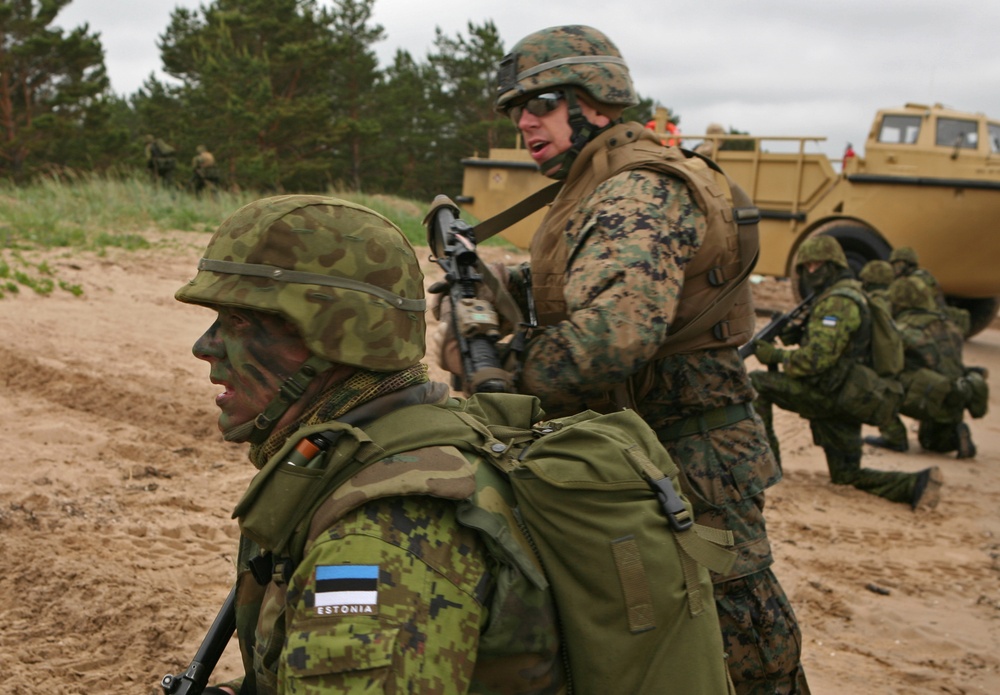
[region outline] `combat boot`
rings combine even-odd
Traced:
[[[883,448],[898,452],[907,452],[909,448],[907,439],[905,439],[900,443],[890,441],[882,436],[876,436],[870,435],[863,438],[864,443],[880,448]]]
[[[926,510],[935,508],[940,500],[940,489],[943,484],[943,475],[938,467],[934,466],[918,473],[914,487],[911,502],[912,510]]]
[[[971,431],[966,423],[961,423],[957,425],[956,432],[958,442],[957,459],[963,459],[974,458],[977,452],[976,447],[971,438]]]

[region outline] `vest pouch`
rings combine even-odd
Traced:
[[[342,423],[328,422],[300,430],[286,442],[285,446],[260,469],[233,512],[233,518],[237,518],[242,533],[265,549],[280,554],[298,526],[324,494],[332,490],[345,475],[345,469],[361,446],[358,436],[365,436],[360,431]],[[308,465],[296,465],[289,462],[293,450],[300,440],[313,433],[330,430],[349,432],[349,436],[342,436],[331,450],[320,454]]]
[[[898,381],[881,377],[871,368],[856,361],[851,367],[836,399],[837,412],[870,425],[881,426],[888,424],[899,411],[903,395],[903,387]]]
[[[971,417],[976,418],[981,418],[985,416],[988,410],[989,388],[986,380],[980,370],[976,369],[967,369],[964,377],[970,387],[971,393],[966,407]]]
[[[918,420],[943,420],[954,419],[955,409],[947,406],[947,402],[955,384],[954,380],[928,368],[921,368],[907,375],[905,396],[900,407],[900,413]]]
[[[264,548],[276,550],[284,530],[295,527],[298,520],[298,513],[303,513],[310,508],[311,489],[319,488],[319,483],[324,471],[305,468],[282,462],[270,470],[260,490],[256,501],[239,520],[241,532]]]

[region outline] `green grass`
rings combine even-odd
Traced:
[[[16,295],[23,287],[44,295],[59,289],[79,296],[85,289],[60,281],[48,266],[31,264],[22,253],[29,250],[61,248],[105,253],[110,247],[131,250],[150,248],[152,243],[146,236],[152,230],[176,230],[207,234],[213,232],[224,219],[244,205],[261,197],[253,193],[223,191],[198,197],[184,190],[153,185],[145,176],[127,173],[119,176],[67,175],[40,179],[31,185],[17,187],[0,182],[0,299]],[[426,232],[422,221],[430,204],[384,195],[368,195],[330,190],[327,194],[369,207],[395,222],[414,246],[426,246]],[[510,245],[503,240],[494,238],[486,244]]]

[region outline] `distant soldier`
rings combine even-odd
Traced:
[[[888,296],[888,290],[895,278],[894,271],[891,264],[882,260],[872,260],[867,263],[860,272],[858,277],[866,294],[873,300],[882,302],[891,315],[891,303]]]
[[[963,337],[956,325],[944,316],[927,294],[925,285],[915,277],[906,277],[894,282],[889,292],[896,322],[902,334],[905,347],[905,366],[900,378],[906,392],[901,412],[919,420],[918,440],[925,450],[944,453],[956,451],[958,459],[973,458],[977,452],[968,425],[963,422],[964,411],[972,394],[962,359]],[[907,431],[899,416],[881,430],[881,436],[865,436],[864,443],[897,451],[908,451]]]
[[[161,138],[157,138],[148,133],[145,137],[145,154],[147,167],[150,172],[151,179],[154,184],[162,183],[168,186],[172,184],[174,171],[176,167],[175,149]]]
[[[214,192],[219,184],[220,179],[214,155],[203,144],[199,144],[196,149],[197,153],[192,160],[192,186],[195,193],[199,195],[206,188]]]
[[[855,362],[865,363],[870,358],[871,310],[857,281],[853,279],[844,253],[838,242],[830,236],[817,236],[804,241],[797,254],[797,271],[810,292],[817,294],[805,320],[799,349],[787,350],[766,342],[756,343],[755,354],[764,365],[780,365],[781,371],[754,371],[749,375],[759,395],[753,406],[764,421],[775,454],[780,456],[779,445],[773,429],[773,405],[798,413],[809,421],[815,443],[823,448],[833,484],[848,485],[891,501],[910,504],[913,509],[934,507],[938,503],[943,479],[938,466],[915,473],[884,471],[861,467],[862,445],[862,424],[853,405],[841,402],[841,393],[847,384]]]
[[[948,305],[938,282],[934,276],[925,268],[919,266],[917,252],[911,247],[899,247],[892,251],[889,261],[892,265],[897,278],[906,277],[914,277],[918,279],[926,286],[928,295],[945,315],[958,326],[963,336],[967,336],[970,332],[971,322],[969,311]]]
[[[715,152],[722,148],[723,143],[711,138],[707,138],[694,148],[694,152],[709,158],[714,157]],[[725,133],[723,126],[717,123],[711,123],[707,128],[706,135],[720,135]]]

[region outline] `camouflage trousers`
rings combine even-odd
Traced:
[[[810,691],[800,662],[801,648],[801,636],[792,607],[771,569],[767,568],[748,576],[719,583],[714,586],[715,598],[730,674],[738,695],[808,695]]]
[[[717,608],[731,678],[738,694],[803,695],[809,692],[800,662],[801,633],[791,606],[782,588],[770,568],[772,560],[764,516],[765,490],[780,480],[780,472],[767,445],[763,423],[755,415],[728,425],[662,442],[681,469],[681,486],[693,505],[697,523],[733,531],[737,560],[729,576],[712,575]]]
[[[862,423],[845,416],[830,417],[829,413],[836,412],[835,394],[827,394],[804,382],[779,372],[753,371],[750,376],[758,395],[753,407],[764,422],[774,453],[780,460],[779,445],[773,429],[773,405],[798,413],[809,420],[814,443],[823,449],[833,484],[849,485],[892,502],[911,503],[918,474],[913,473],[886,471],[861,467],[862,445]]]

